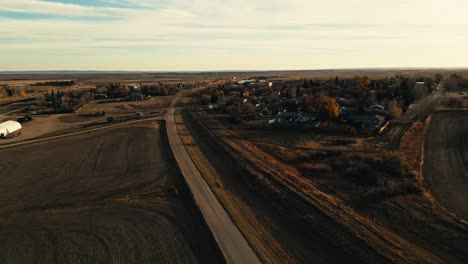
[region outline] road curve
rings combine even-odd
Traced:
[[[174,107],[178,99],[178,96],[173,99],[166,115],[166,125],[169,142],[175,158],[182,173],[193,195],[194,199],[211,231],[225,258],[228,263],[250,264],[257,263],[261,263],[259,259],[226,212],[202,177],[186,150],[179,136],[176,126],[174,115],[175,110]]]
[[[442,112],[433,114],[431,124],[425,139],[424,156],[424,164],[423,171],[425,180],[431,192],[439,203],[447,209],[463,219],[468,220],[468,115],[468,111],[452,111],[448,112]]]

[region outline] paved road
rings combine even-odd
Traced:
[[[170,145],[176,160],[183,175],[194,197],[196,204],[200,209],[213,235],[228,263],[237,263],[241,264],[260,263],[260,261],[248,243],[230,218],[200,174],[186,150],[178,134],[174,117],[173,115],[175,111],[174,107],[178,98],[177,96],[172,102],[166,116],[166,126]]]
[[[423,170],[425,179],[431,192],[441,205],[463,219],[468,220],[468,118],[468,112],[464,111],[454,112],[441,112],[433,115],[432,120],[425,142],[425,147],[424,166]]]
[[[391,130],[389,133],[390,141],[388,145],[388,150],[396,150],[399,148],[401,140],[404,135],[413,124],[414,121],[423,121],[433,112],[434,108],[437,104],[441,97],[443,91],[440,84],[436,91],[425,97],[418,102],[411,105],[409,109],[399,118],[391,121]]]

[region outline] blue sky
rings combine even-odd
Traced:
[[[0,70],[139,70],[152,71],[219,70],[264,70],[387,67],[468,67],[468,17],[464,14],[468,8],[468,2],[461,0],[446,0],[442,3],[436,0],[396,0],[392,1],[376,0],[236,0],[162,0],[1,0],[0,7]]]

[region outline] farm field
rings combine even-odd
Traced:
[[[4,263],[214,263],[224,262],[217,247],[193,202],[184,182],[175,165],[166,141],[162,124],[154,120],[128,126],[26,146],[3,150],[0,165],[0,244],[0,257]]]
[[[467,172],[468,168],[468,131],[468,112],[464,111],[447,111],[433,114],[432,120],[425,143],[425,154],[424,173],[425,179],[432,193],[435,197],[445,208],[468,221],[468,203],[466,199],[468,192],[468,176]]]

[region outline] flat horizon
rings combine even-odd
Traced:
[[[7,71],[0,70],[0,74],[25,73],[25,74],[36,73],[95,73],[99,74],[104,73],[238,73],[261,72],[308,72],[331,71],[368,71],[391,70],[468,70],[468,66],[466,67],[381,67],[347,68],[331,68],[311,69],[307,69],[263,70],[192,70],[179,70],[181,71],[173,70],[145,70],[141,71],[137,70],[5,70]]]

